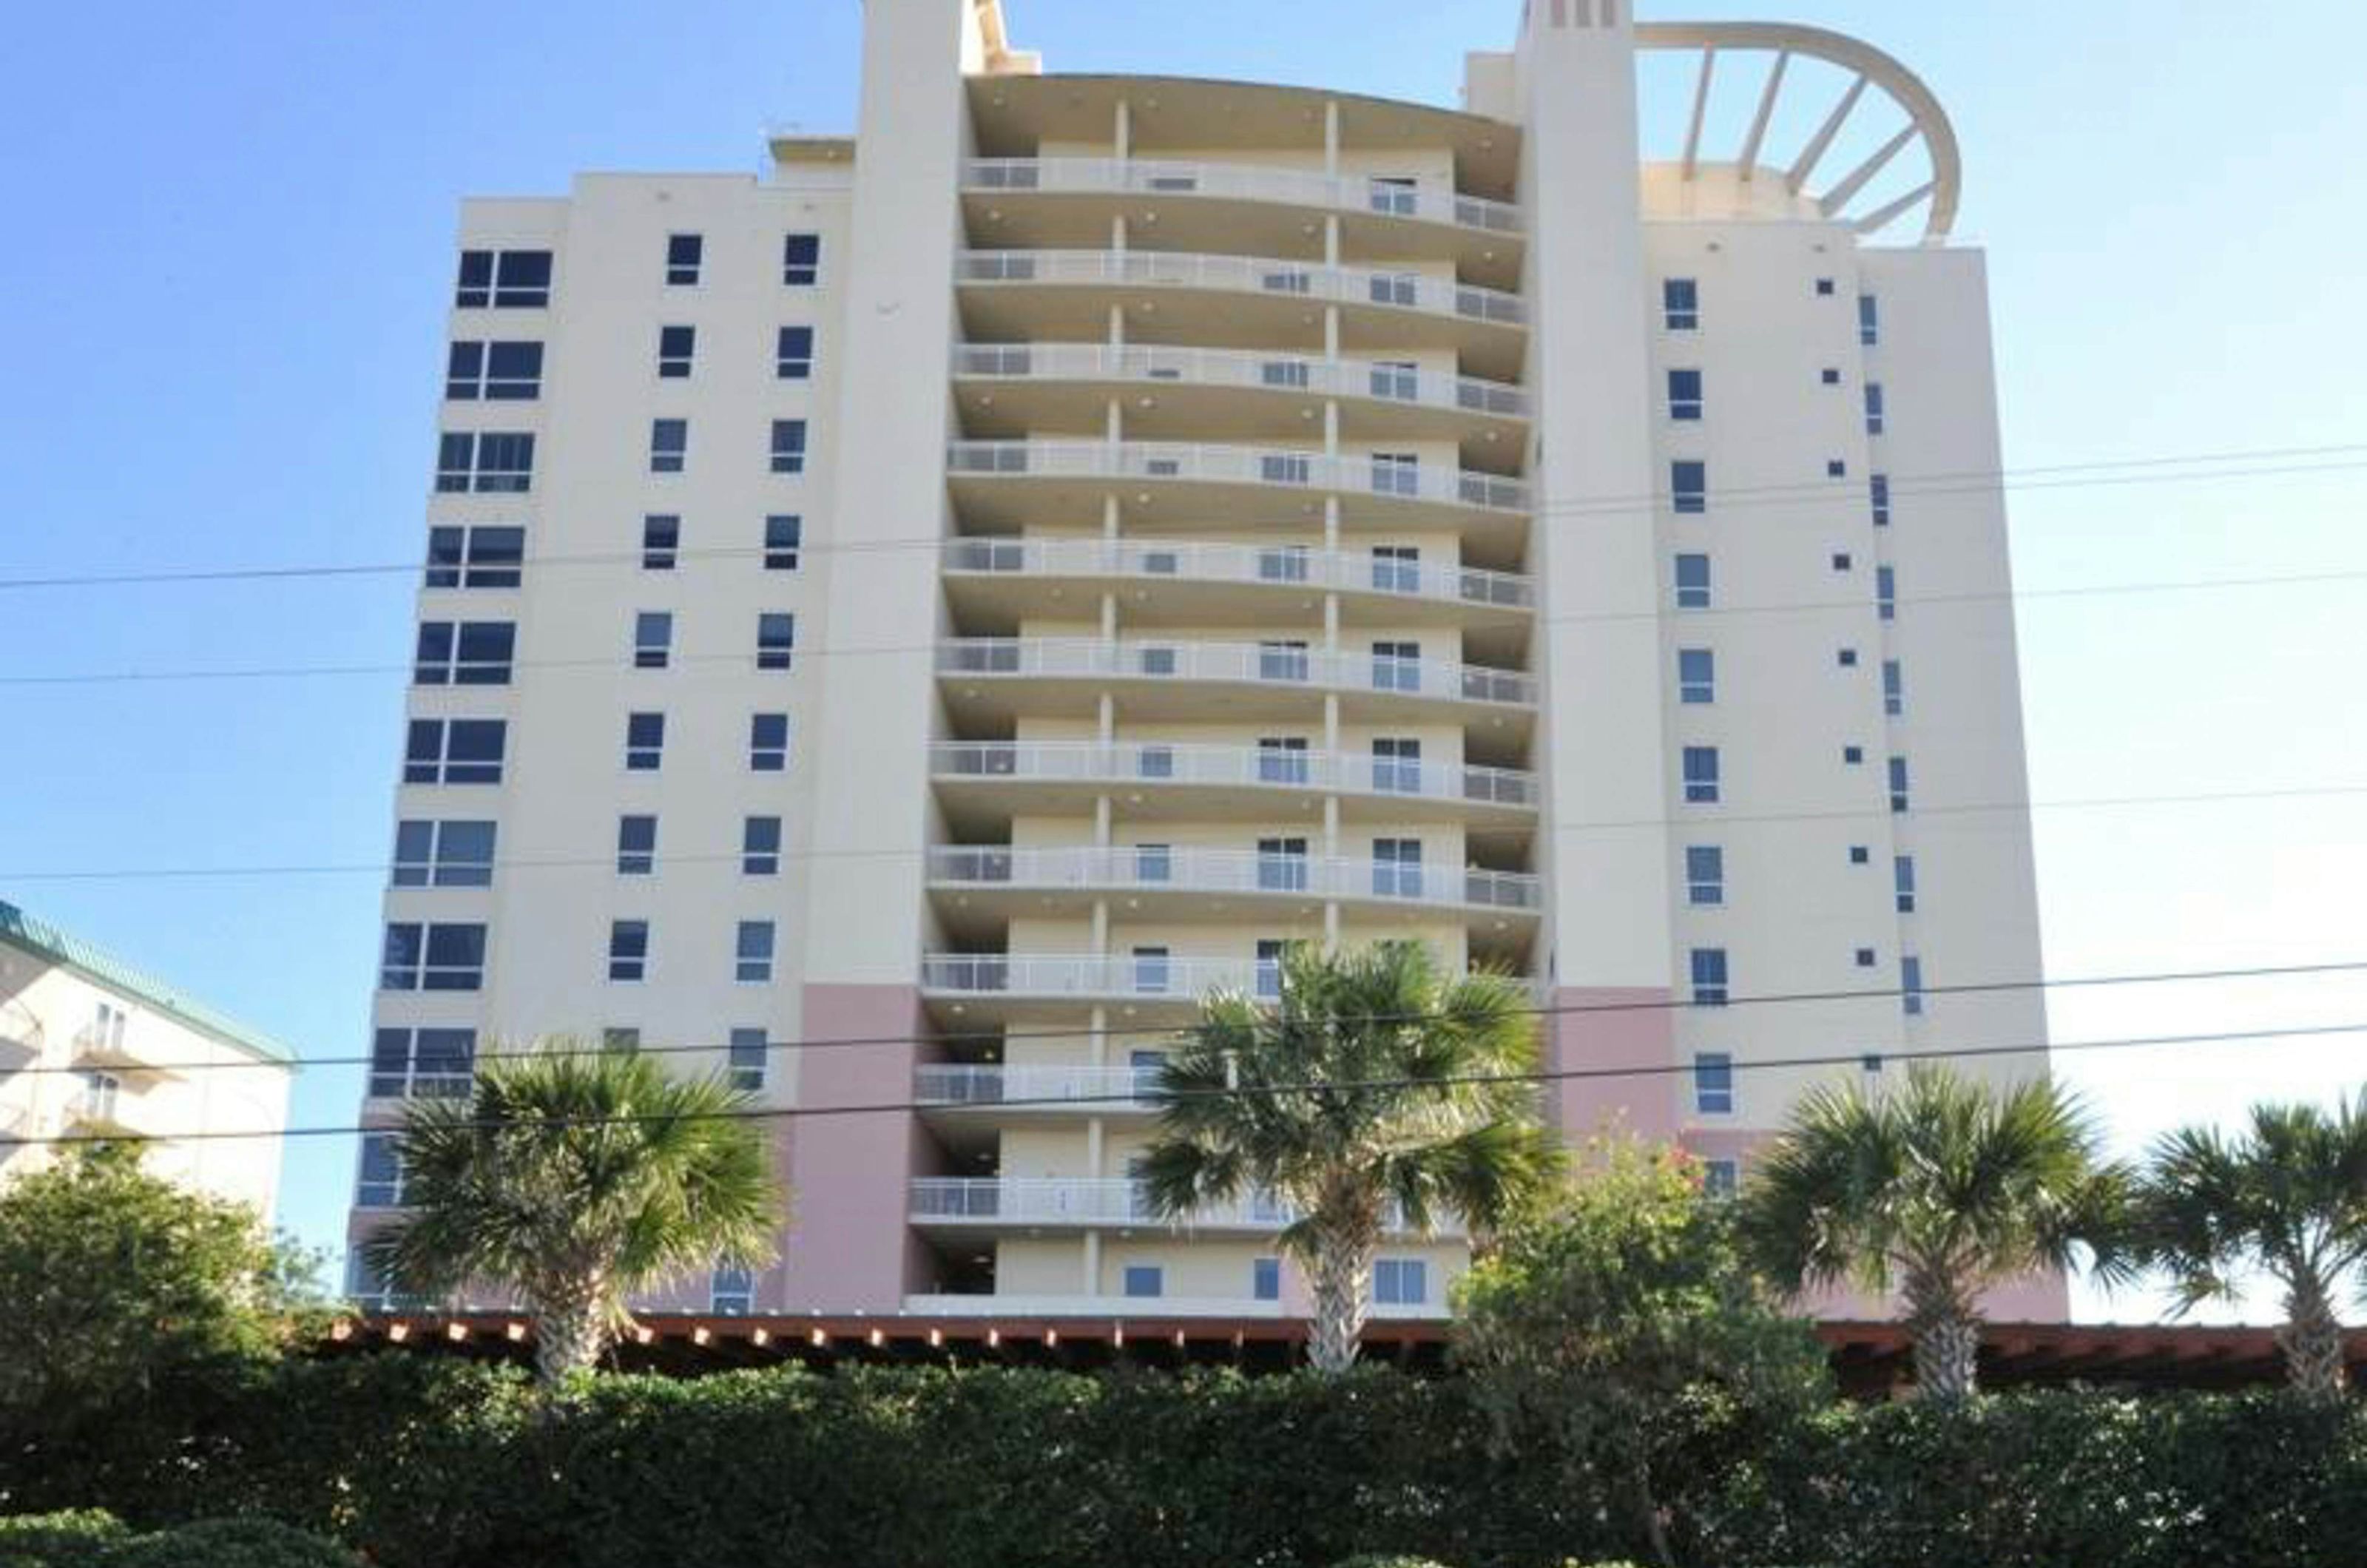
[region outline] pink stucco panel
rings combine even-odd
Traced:
[[[916,1283],[925,1254],[908,1226],[909,1179],[923,1161],[920,1124],[909,1110],[800,1116],[790,1121],[788,1174],[793,1214],[780,1284],[780,1307],[792,1312],[894,1313]],[[814,984],[803,988],[802,1032],[809,1040],[865,1042],[802,1051],[797,1078],[798,1110],[904,1105],[911,1101],[923,1022],[918,991],[913,987]]]
[[[1650,1141],[1670,1141],[1677,1135],[1677,1087],[1670,1074],[1678,1062],[1671,992],[1667,987],[1568,987],[1556,990],[1546,1042],[1546,1068],[1552,1072],[1626,1073],[1630,1076],[1577,1077],[1548,1081],[1547,1117],[1565,1137],[1576,1141],[1617,1124]]]

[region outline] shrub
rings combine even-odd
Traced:
[[[122,1523],[111,1515],[100,1510],[74,1510],[39,1515],[0,1518],[0,1568],[99,1568],[113,1562],[112,1551],[130,1537]]]
[[[121,1549],[108,1560],[108,1568],[360,1568],[360,1560],[350,1551],[323,1538],[264,1518],[228,1518],[198,1521],[138,1540]]]

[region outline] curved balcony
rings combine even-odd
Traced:
[[[1213,701],[1228,717],[1304,715],[1311,699],[1330,693],[1342,696],[1343,716],[1353,719],[1417,718],[1447,703],[1525,725],[1535,703],[1535,681],[1522,671],[1417,658],[1319,650],[1286,643],[1106,641],[1097,638],[953,638],[939,644],[937,664],[953,711],[1003,717],[1073,714],[1112,686],[1122,687],[1128,713],[1146,716],[1206,717]],[[1238,688],[1217,694],[1206,687]]]
[[[1396,757],[1163,742],[1018,741],[950,741],[932,745],[929,764],[941,794],[958,818],[985,829],[1020,811],[1072,815],[1091,812],[1098,796],[1123,792],[1130,803],[1127,815],[1253,820],[1272,818],[1281,803],[1276,796],[1339,794],[1346,820],[1437,820],[1520,826],[1534,818],[1539,794],[1535,775],[1523,771]]]
[[[1189,905],[1235,896],[1438,906],[1452,908],[1532,914],[1540,906],[1538,879],[1525,873],[1430,864],[1162,846],[1077,846],[1036,847],[944,845],[930,848],[926,863],[927,880],[934,888],[960,890],[1003,890],[1033,896],[1047,892],[1138,895],[1147,915],[1166,913],[1161,904]]]
[[[1279,995],[1278,967],[1246,958],[1200,958],[1130,953],[1062,955],[991,953],[923,954],[919,986],[924,996],[950,998],[980,998],[1018,1000],[1116,1001],[1176,1005],[1189,1012],[1211,990],[1235,990],[1264,996]]]
[[[1268,1234],[1285,1228],[1298,1217],[1293,1204],[1261,1193],[1171,1219],[1161,1215],[1150,1203],[1143,1184],[1130,1179],[980,1177],[923,1177],[911,1179],[911,1217],[915,1224],[973,1226],[1016,1225],[1153,1226],[1181,1230],[1236,1230]],[[1441,1215],[1431,1235],[1462,1235],[1465,1228],[1451,1217]],[[1401,1213],[1392,1210],[1384,1219],[1385,1228],[1401,1235],[1409,1231]]]
[[[947,447],[948,478],[967,516],[982,525],[1098,524],[1110,484],[1126,485],[1137,513],[1166,502],[1245,523],[1304,525],[1327,496],[1339,496],[1343,526],[1436,526],[1494,529],[1493,542],[1510,547],[1530,503],[1530,487],[1523,480],[1486,472],[1399,462],[1371,456],[1334,457],[1301,448],[1160,442],[1049,440],[957,441]]]
[[[1115,385],[1133,395],[1127,411],[1128,434],[1151,440],[1175,434],[1203,439],[1254,438],[1296,426],[1313,398],[1339,400],[1341,437],[1348,442],[1453,439],[1461,444],[1467,462],[1499,455],[1517,459],[1532,406],[1523,386],[1405,365],[1285,352],[1144,344],[1019,343],[957,344],[951,375],[965,387],[961,411],[967,430],[978,435],[1019,434],[1039,430],[1100,428]]]
[[[1036,1064],[924,1064],[915,1068],[913,1099],[921,1106],[956,1110],[983,1109],[1101,1114],[1140,1112],[1150,1109],[1148,1097],[1159,1076],[1156,1068]]]
[[[1156,599],[1137,601],[1133,613],[1139,622],[1148,611],[1173,612],[1163,617],[1201,625],[1274,616],[1279,594],[1303,604],[1310,592],[1341,593],[1348,618],[1455,626],[1519,627],[1530,619],[1535,602],[1534,582],[1526,576],[1440,561],[1316,550],[1303,546],[1076,537],[969,537],[946,541],[941,562],[948,591],[956,602],[1012,615],[1042,612],[1046,587],[1066,583],[1158,584]]]
[[[1070,158],[998,158],[967,160],[959,174],[964,189],[1088,194],[1127,194],[1258,201],[1455,226],[1505,235],[1519,235],[1525,228],[1523,211],[1516,204],[1467,196],[1444,188],[1366,177],[1328,175],[1311,169],[1195,162]]]
[[[970,250],[957,254],[954,271],[968,339],[1001,342],[1099,342],[1107,339],[1113,306],[1126,311],[1127,342],[1322,353],[1326,344],[1320,305],[1340,307],[1342,353],[1351,357],[1416,349],[1454,351],[1467,372],[1502,383],[1520,375],[1529,312],[1522,295],[1427,274],[1328,265],[1313,261],[1217,253],[1078,248]]]

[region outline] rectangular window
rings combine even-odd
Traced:
[[[1888,526],[1890,523],[1890,489],[1888,477],[1885,474],[1875,474],[1869,477],[1869,501],[1872,525],[1878,527]]]
[[[1674,583],[1676,606],[1681,609],[1708,609],[1712,603],[1710,558],[1704,554],[1679,554],[1674,558]]]
[[[1302,785],[1309,781],[1309,741],[1304,737],[1261,737],[1257,743],[1257,780],[1263,784]]]
[[[547,250],[470,250],[462,251],[455,302],[457,308],[542,308],[549,304],[552,268],[552,253]]]
[[[1371,644],[1373,689],[1380,691],[1419,692],[1421,688],[1421,645],[1412,640],[1381,640]]]
[[[1253,987],[1255,996],[1261,999],[1276,1000],[1281,997],[1284,959],[1289,944],[1283,939],[1259,939],[1253,948]]]
[[[1920,1017],[1925,1010],[1925,996],[1923,977],[1920,956],[1903,955],[1900,960],[1902,1003],[1904,1014]]]
[[[1372,397],[1410,401],[1419,399],[1421,372],[1419,361],[1375,361],[1368,372],[1367,388]],[[1308,381],[1308,367],[1305,361],[1285,361],[1267,364],[1267,385],[1285,384],[1305,387]],[[1293,378],[1278,382],[1271,373],[1285,368],[1296,373]]]
[[[436,491],[444,493],[525,493],[530,490],[535,438],[531,433],[479,432],[475,433],[446,433],[440,436]]]
[[[1670,464],[1671,505],[1677,513],[1704,513],[1706,510],[1706,468],[1704,462],[1698,460],[1676,460]]]
[[[750,769],[755,772],[784,772],[787,766],[790,737],[789,715],[784,713],[758,713],[752,716],[750,730]]]
[[[602,1052],[627,1055],[639,1053],[641,1043],[641,1032],[639,1028],[612,1026],[602,1029]]]
[[[657,356],[657,374],[662,378],[687,378],[692,373],[696,346],[696,327],[685,324],[661,326]]]
[[[811,374],[813,363],[813,328],[805,324],[779,327],[776,342],[776,378],[782,379],[809,379]]]
[[[1371,548],[1372,586],[1379,592],[1419,592],[1421,586],[1420,553],[1417,546],[1376,546]],[[1298,580],[1305,580],[1306,561],[1303,552],[1297,557],[1300,575]]]
[[[771,426],[770,469],[775,474],[794,475],[802,474],[806,467],[807,425],[803,419],[774,420]]]
[[[390,1209],[402,1207],[402,1174],[395,1133],[374,1130],[362,1134],[354,1205],[359,1209]]]
[[[1279,1302],[1281,1292],[1281,1269],[1279,1258],[1261,1257],[1252,1258],[1251,1272],[1251,1299],[1263,1302]]]
[[[1302,837],[1261,838],[1257,842],[1257,886],[1262,891],[1303,892],[1309,886],[1308,840]]]
[[[658,832],[658,818],[651,815],[629,815],[618,818],[616,872],[620,875],[647,875],[653,871]]]
[[[1885,406],[1883,388],[1880,384],[1869,383],[1863,389],[1866,434],[1879,436],[1885,433]]]
[[[756,666],[760,671],[787,671],[792,668],[795,644],[795,616],[790,613],[766,612],[758,615]]]
[[[1307,640],[1291,638],[1262,638],[1258,645],[1258,678],[1264,681],[1298,682],[1308,680],[1309,669]],[[1157,649],[1167,656],[1170,666],[1160,673],[1173,673],[1174,649]]]
[[[608,947],[607,977],[612,982],[634,983],[643,981],[646,977],[651,945],[649,922],[638,919],[619,919],[612,922]]]
[[[1676,421],[1700,421],[1703,416],[1703,373],[1697,369],[1671,369],[1667,372],[1670,419]]]
[[[430,621],[420,623],[417,633],[413,682],[422,685],[504,685],[511,682],[515,627],[511,622],[459,622]]]
[[[799,569],[802,532],[801,518],[794,514],[775,514],[764,517],[763,563],[766,570],[796,570]]]
[[[1690,951],[1689,958],[1693,1004],[1696,1006],[1725,1006],[1728,997],[1728,967],[1727,952],[1722,948],[1694,948]]]
[[[513,589],[521,585],[524,532],[520,526],[483,525],[441,525],[431,528],[425,586],[433,589]]]
[[[1876,599],[1878,617],[1885,621],[1896,620],[1897,597],[1895,568],[1885,564],[1876,568]]]
[[[1722,848],[1716,846],[1689,846],[1684,850],[1688,903],[1696,907],[1716,907],[1724,905],[1725,882]]]
[[[402,820],[398,826],[391,880],[393,886],[482,887],[492,885],[497,825],[488,820]]]
[[[648,514],[643,518],[641,565],[644,570],[673,570],[676,568],[681,535],[680,517],[673,514]]]
[[[1164,1296],[1167,1292],[1167,1271],[1155,1263],[1130,1263],[1126,1266],[1125,1291],[1128,1296]]]
[[[1378,793],[1398,793],[1414,795],[1421,794],[1421,740],[1417,738],[1374,738],[1371,743],[1373,789]]]
[[[424,719],[409,721],[403,778],[405,784],[494,784],[501,783],[505,742],[505,720]]]
[[[699,283],[703,259],[703,236],[696,233],[674,233],[668,237],[665,256],[665,281],[670,286],[695,286]]]
[[[1133,989],[1140,994],[1164,994],[1171,988],[1172,981],[1172,962],[1169,949],[1162,945],[1140,945],[1133,948],[1131,953]]]
[[[628,715],[625,752],[625,766],[628,771],[657,771],[662,764],[666,716],[661,712],[636,712]]]
[[[450,1098],[467,1094],[471,1087],[475,1037],[473,1030],[382,1028],[374,1032],[368,1090],[369,1098]]]
[[[1421,275],[1411,273],[1389,274],[1369,274],[1367,294],[1371,302],[1383,305],[1411,307],[1418,303]]]
[[[732,1028],[730,1032],[728,1047],[729,1074],[731,1087],[747,1091],[761,1090],[764,1085],[770,1053],[770,1044],[766,1032],[761,1028]]]
[[[1885,660],[1882,664],[1882,682],[1886,714],[1890,716],[1903,716],[1903,672],[1901,661],[1897,660]]]
[[[1715,1200],[1728,1200],[1736,1196],[1738,1187],[1738,1169],[1737,1162],[1731,1159],[1709,1159],[1703,1162],[1703,1192],[1705,1197]]]
[[[1371,455],[1371,486],[1377,494],[1414,496],[1420,492],[1419,454],[1377,452]]]
[[[1418,1258],[1376,1259],[1373,1266],[1373,1299],[1377,1305],[1419,1305],[1428,1302],[1426,1260]]]
[[[820,236],[814,233],[791,232],[785,235],[783,250],[783,284],[791,287],[812,287],[818,280]]]
[[[1908,810],[1908,767],[1907,759],[1902,756],[1893,756],[1887,759],[1887,769],[1890,807],[1894,814]]]
[[[1671,277],[1663,281],[1663,307],[1666,329],[1671,331],[1695,331],[1699,324],[1698,287],[1695,279]]]
[[[774,922],[767,920],[744,920],[738,923],[735,948],[735,980],[740,983],[758,984],[770,982],[773,976],[776,929]]]
[[[743,818],[742,869],[743,875],[768,876],[779,874],[783,820],[777,816],[751,816]]]
[[[715,1269],[710,1277],[709,1313],[718,1316],[744,1316],[753,1309],[753,1274],[750,1269],[740,1267],[722,1266]]]
[[[544,344],[532,341],[488,341],[462,340],[449,344],[446,397],[448,400],[531,400],[538,399]]]
[[[636,614],[632,665],[637,669],[660,670],[667,668],[670,660],[673,634],[673,615],[668,612],[643,611]]]
[[[1686,705],[1709,705],[1715,701],[1715,660],[1712,649],[1687,649],[1678,650],[1678,676],[1681,703]]]
[[[1422,844],[1418,838],[1380,838],[1373,840],[1372,852],[1373,893],[1383,897],[1420,897],[1422,894]]]
[[[1734,1066],[1731,1054],[1724,1052],[1696,1052],[1692,1062],[1696,1113],[1706,1115],[1731,1115],[1736,1110]]]
[[[1874,346],[1879,343],[1879,310],[1876,296],[1863,293],[1857,298],[1861,345]]]
[[[1915,863],[1912,855],[1896,855],[1894,859],[1894,875],[1896,908],[1898,913],[1913,913],[1916,908],[1916,879]]]
[[[1682,773],[1684,801],[1690,804],[1717,803],[1720,798],[1720,766],[1718,750],[1714,747],[1684,747],[1682,757]]]
[[[386,926],[380,985],[386,990],[473,991],[481,988],[487,929],[482,923],[439,923],[391,922]]]
[[[680,473],[685,469],[689,423],[684,418],[658,418],[652,420],[651,428],[649,467],[651,473]]]

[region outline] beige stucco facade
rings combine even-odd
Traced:
[[[1944,243],[1956,201],[1956,145],[1920,83],[1863,45],[1804,29],[1637,28],[1613,0],[1534,0],[1510,52],[1472,56],[1462,109],[1202,79],[1050,75],[1008,47],[994,0],[871,0],[855,135],[777,141],[769,177],[584,175],[565,199],[468,203],[457,308],[452,341],[539,344],[533,396],[448,400],[432,528],[493,528],[506,569],[431,567],[423,624],[506,623],[499,678],[419,685],[398,816],[414,850],[457,821],[472,859],[448,882],[435,859],[390,891],[373,1120],[495,1041],[630,1030],[687,1068],[738,1066],[772,1103],[798,1213],[780,1268],[718,1296],[759,1310],[1267,1314],[1297,1300],[1269,1204],[1166,1226],[1144,1216],[1127,1177],[1151,1123],[1132,1086],[1210,987],[1268,987],[1274,943],[1410,939],[1533,983],[1548,1046],[1550,1114],[1575,1138],[1616,1117],[1736,1170],[1806,1084],[1915,1051],[2022,1040],[2040,1049],[1979,1071],[2044,1070],[2041,993],[1949,990],[2039,975],[2004,514],[1997,488],[1918,481],[1999,466],[1982,257]],[[1929,164],[1920,198],[1892,202],[1842,156],[1748,145],[1647,164],[1636,124],[1638,52],[1709,49],[1722,60],[1821,58],[1909,117],[1893,147]],[[1392,1237],[1384,1311],[1440,1314],[1462,1250],[1451,1235]],[[459,470],[453,437],[532,435],[522,479]],[[450,770],[450,719],[499,724],[499,759]],[[506,252],[542,257],[504,301]],[[397,1197],[379,1173],[356,1228]]]

